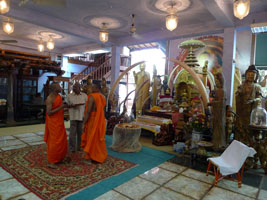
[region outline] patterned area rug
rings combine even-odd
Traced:
[[[53,169],[47,168],[46,145],[38,145],[2,152],[0,154],[0,165],[10,173],[27,188],[41,198],[46,200],[59,199],[62,197],[80,190],[88,186],[96,183],[102,180],[125,171],[137,165],[136,164],[115,157],[109,156],[103,164],[89,164],[83,160],[83,152],[69,154],[72,162],[59,164],[57,169]]]

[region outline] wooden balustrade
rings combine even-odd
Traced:
[[[82,80],[87,79],[87,78],[90,74],[94,80],[99,80],[103,78],[111,69],[111,57],[105,54],[106,55],[101,56],[98,60],[92,63],[82,71],[78,74],[73,77],[72,80],[74,81],[78,81],[80,82]],[[129,56],[125,56],[121,58],[121,65],[127,65],[127,66],[124,67],[129,67],[128,65],[130,65],[130,58]]]

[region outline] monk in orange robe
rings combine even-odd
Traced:
[[[60,95],[59,94],[62,90],[58,82],[53,82],[50,87],[51,88],[51,92],[47,98],[46,103],[46,112],[47,110],[46,116],[45,131],[44,140],[47,144],[47,155],[49,164],[48,167],[53,168],[57,168],[56,164],[60,162],[64,158],[67,153],[68,146],[67,145],[67,137],[65,128],[64,123],[64,110],[63,108],[68,106],[62,103],[62,99]]]
[[[92,84],[92,93],[88,95],[88,98],[85,109],[85,115],[83,123],[83,131],[81,145],[85,154],[85,159],[86,159],[102,163],[104,162],[107,156],[107,152],[105,142],[106,120],[105,122],[104,110],[106,103],[105,97],[100,93],[100,84]]]

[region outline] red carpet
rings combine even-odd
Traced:
[[[15,177],[20,182],[31,191],[41,198],[46,200],[59,199],[67,195],[75,192],[81,189],[98,182],[111,176],[116,175],[137,165],[136,164],[117,158],[109,156],[103,164],[94,164],[88,165],[82,158],[83,154],[82,152],[70,154],[71,162],[58,165],[58,169],[53,169],[47,168],[47,161],[45,145],[38,145],[36,146],[26,147],[21,149],[17,149],[3,152],[0,153],[0,165]]]

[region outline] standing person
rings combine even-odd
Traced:
[[[83,128],[82,141],[81,145],[85,153],[85,159],[89,159],[100,163],[104,162],[107,156],[107,152],[105,142],[106,121],[104,114],[104,110],[106,103],[105,97],[100,93],[100,88],[102,87],[98,84],[92,84],[92,93],[88,97],[85,109],[85,115],[83,123]]]
[[[62,90],[58,82],[53,82],[50,86],[51,92],[47,98],[46,103],[46,109],[47,113],[46,116],[45,131],[44,140],[47,144],[47,155],[49,164],[48,167],[53,168],[57,168],[56,164],[60,162],[64,158],[67,153],[67,137],[65,128],[64,123],[64,108],[68,106],[62,102],[62,98],[59,94]]]
[[[81,86],[77,81],[73,86],[73,93],[70,93],[67,97],[67,101],[69,108],[70,126],[69,145],[69,151],[71,152],[80,151],[81,142],[82,126],[84,114],[85,104],[87,100],[87,96],[86,94],[81,92]]]

